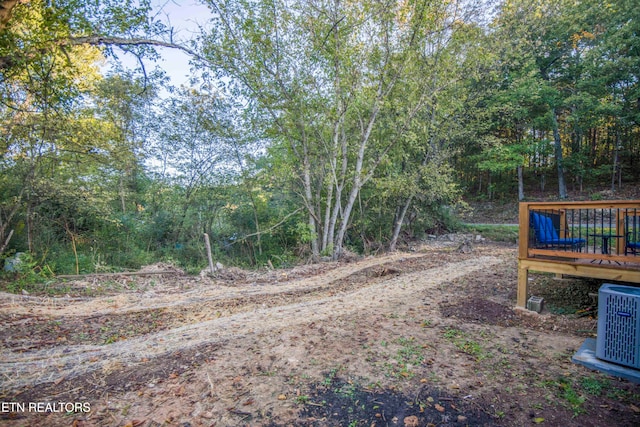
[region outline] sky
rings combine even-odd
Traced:
[[[189,39],[193,37],[193,33],[197,31],[199,26],[207,27],[207,22],[210,16],[210,11],[206,6],[199,4],[194,0],[153,0],[151,4],[161,10],[159,18],[174,28],[174,41],[178,43]],[[159,66],[166,71],[171,78],[174,85],[187,84],[190,72],[189,67],[189,56],[185,53],[177,49],[162,48],[158,50],[162,56],[162,60],[158,62]]]
[[[211,15],[209,9],[195,0],[152,0],[153,13],[157,14],[156,18],[169,27],[174,27],[173,38],[174,43],[186,45],[186,41],[193,37],[199,26],[207,27],[208,20]],[[147,72],[153,70],[156,66],[164,70],[170,78],[172,86],[189,85],[190,68],[189,64],[190,56],[178,49],[166,48],[158,48],[156,50],[162,58],[155,62],[148,60],[143,61]],[[119,52],[118,56],[123,65],[130,69],[139,69],[138,59],[131,55],[123,54]]]

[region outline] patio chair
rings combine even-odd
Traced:
[[[636,255],[640,254],[640,216],[634,215],[627,215],[625,221],[625,255],[631,254]]]
[[[561,238],[558,228],[554,226],[552,217],[536,212],[532,212],[531,217],[530,224],[534,231],[535,245],[539,247],[552,248],[569,248],[581,251],[581,248],[586,244],[586,240],[582,238],[575,238],[567,237]],[[565,237],[567,234],[565,230]]]

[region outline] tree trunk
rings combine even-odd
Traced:
[[[309,154],[305,143],[304,149],[303,171],[304,192],[307,204],[307,208],[309,212],[309,217],[308,222],[311,232],[317,235],[317,229],[316,218],[314,210],[313,201],[312,185],[310,167]],[[319,258],[319,251],[318,238],[313,238],[311,242],[312,255],[314,259]]]
[[[404,219],[413,199],[413,196],[409,196],[406,200],[400,212],[395,221],[392,237],[390,242],[389,249],[392,252],[396,250],[397,243]]]
[[[616,191],[616,184],[619,168],[620,168],[619,163],[620,136],[618,128],[616,130],[616,137],[613,158],[612,174],[611,181],[611,191],[614,192]]]
[[[121,174],[119,178],[119,185],[118,183],[119,189],[119,193],[121,205],[121,209],[123,214],[126,214],[126,204],[125,195],[124,180],[122,174]]]
[[[559,195],[559,199],[567,199],[567,190],[564,173],[563,154],[558,122],[557,117],[556,109],[552,107],[551,112],[553,130],[555,153],[558,177]]]
[[[329,154],[330,158],[330,178],[327,184],[327,192],[325,218],[322,243],[322,252],[333,251],[333,244],[335,233],[335,229],[338,213],[341,208],[342,187],[344,183],[346,171],[346,157],[342,158],[341,176],[338,179],[338,149],[341,145],[343,155],[346,151],[346,140],[340,136],[343,132],[344,114],[344,107],[341,93],[340,62],[338,56],[335,56],[333,64],[335,76],[333,81],[334,97],[336,101],[336,110],[337,118],[333,124],[332,137],[332,149]],[[335,0],[333,7],[333,24],[336,31],[333,32],[336,53],[340,51],[340,33],[338,30],[338,24],[342,21],[342,17],[339,12],[340,6],[340,0]],[[333,199],[334,195],[335,188],[335,204]]]
[[[13,235],[14,231],[12,228],[8,234],[8,235],[4,241],[4,242],[0,248],[0,256],[3,254],[9,244],[10,241]],[[3,237],[1,234],[0,237]]]
[[[335,260],[339,259],[342,254],[343,244],[351,213],[355,204],[361,187],[360,177],[358,173],[354,178],[354,183],[347,202],[339,230],[335,240],[333,258]]]
[[[523,202],[524,198],[524,192],[523,171],[523,167],[524,166],[520,165],[517,167],[518,185],[518,200]]]

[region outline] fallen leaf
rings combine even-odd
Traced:
[[[545,420],[545,419],[541,417],[537,417],[533,419],[533,422],[536,424],[540,424],[544,422]]]
[[[284,394],[280,394],[278,397],[278,400],[286,400],[287,398],[288,397]]]
[[[407,427],[417,427],[419,426],[419,422],[418,417],[414,416],[409,416],[404,418],[404,426]]]
[[[439,411],[440,412],[444,412],[445,410],[446,409],[442,406],[438,404],[435,404],[435,409]]]
[[[633,404],[630,404],[630,408],[636,413],[640,413],[640,408],[637,406]]]

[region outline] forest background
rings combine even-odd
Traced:
[[[640,179],[640,10],[633,0],[591,1],[563,0],[241,0],[201,1],[211,10],[211,21],[199,28],[188,41],[176,42],[168,17],[153,10],[145,0],[0,0],[0,260],[22,254],[21,269],[40,275],[120,271],[159,261],[173,262],[195,273],[207,265],[203,233],[210,235],[216,261],[243,266],[280,266],[323,257],[338,259],[348,252],[367,253],[396,248],[403,240],[456,229],[469,200],[518,201],[542,192],[558,199],[602,197],[591,188],[616,190]],[[195,75],[189,87],[172,88],[162,68],[145,66],[163,46],[187,52]],[[141,59],[135,71],[118,66],[105,73],[105,58],[116,60],[125,56]]]

